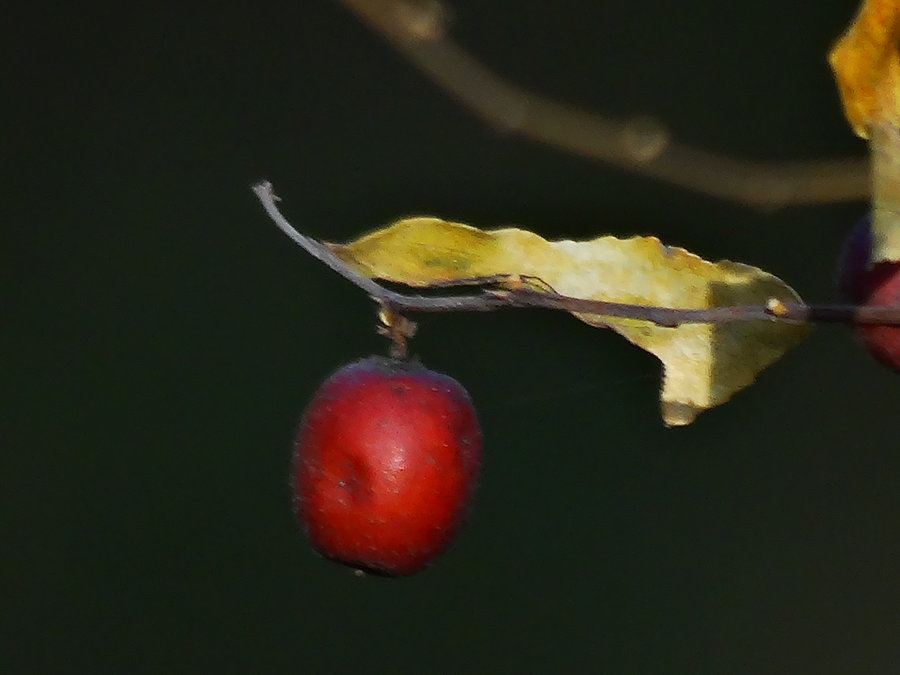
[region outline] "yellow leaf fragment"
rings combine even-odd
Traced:
[[[883,261],[900,261],[900,129],[892,124],[883,123],[871,125],[870,151],[872,163],[872,228],[873,242],[870,260],[872,264]]]
[[[402,220],[346,245],[329,245],[343,260],[368,276],[419,287],[433,286],[469,278],[509,275],[522,280],[534,278],[528,287],[540,291],[553,290],[562,295],[631,304],[694,309],[734,305],[763,305],[773,301],[798,302],[796,293],[777,278],[751,266],[725,261],[713,264],[681,248],[667,247],[654,237],[616,238],[609,235],[588,241],[548,241],[529,231],[511,228],[488,231],[435,218],[421,217]],[[661,327],[645,321],[576,313],[578,318],[592,325],[611,328],[633,343],[658,357],[664,365],[661,405],[664,422],[672,427],[691,423],[700,412],[724,402],[755,379],[756,375],[807,335],[808,326],[771,320],[732,322],[721,324],[685,324],[675,328]]]
[[[864,0],[857,15],[849,28],[833,46],[827,58],[834,72],[846,116],[855,133],[864,138],[869,138],[869,125],[886,121],[900,127],[900,57],[897,52],[900,39],[900,0]]]

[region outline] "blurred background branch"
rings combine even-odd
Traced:
[[[447,9],[438,0],[337,0],[382,36],[420,71],[478,117],[504,133],[514,133],[561,150],[606,163],[691,190],[751,206],[773,210],[790,205],[830,203],[868,199],[870,190],[867,158],[845,158],[787,162],[761,162],[731,158],[674,141],[664,124],[651,116],[616,120],[549,99],[513,84],[491,71],[447,36]]]

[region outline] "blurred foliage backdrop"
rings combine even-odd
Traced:
[[[711,259],[730,257],[779,274],[811,302],[833,299],[833,264],[843,235],[864,204],[760,212],[688,192],[496,133],[463,111],[339,6],[325,1],[261,7],[83,6],[36,15],[10,14],[5,105],[2,276],[5,403],[0,422],[0,667],[7,673],[336,673],[341,672],[888,673],[900,662],[900,454],[896,421],[900,383],[856,346],[847,327],[824,327],[730,403],[681,430],[663,429],[657,410],[658,363],[611,333],[590,328],[565,315],[539,311],[428,317],[413,347],[429,365],[461,379],[479,406],[486,438],[486,462],[474,513],[456,546],[430,571],[409,580],[359,579],[311,553],[291,517],[287,477],[292,436],[301,410],[323,377],[347,361],[385,348],[373,331],[373,310],[361,293],[294,247],[264,216],[248,188],[258,178],[272,179],[293,222],[312,235],[340,242],[403,215],[428,213],[483,226],[519,224],[552,238],[653,233]],[[453,34],[485,62],[518,83],[610,115],[657,114],[684,141],[750,159],[796,159],[864,153],[843,119],[824,53],[855,13],[855,2],[579,2],[493,1],[455,4]]]

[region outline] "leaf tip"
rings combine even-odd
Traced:
[[[686,426],[692,423],[703,410],[691,404],[679,401],[667,400],[663,399],[661,402],[661,412],[664,423],[668,428]]]

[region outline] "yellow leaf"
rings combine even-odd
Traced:
[[[864,0],[853,23],[835,44],[829,54],[829,62],[835,74],[846,117],[857,135],[868,139],[870,125],[885,122],[900,127],[900,58],[898,54],[898,42],[900,38],[900,0]]]
[[[871,125],[870,151],[872,163],[872,226],[873,244],[870,260],[873,264],[882,261],[900,261],[900,129],[888,122]]]
[[[636,237],[622,240],[608,235],[589,241],[547,241],[532,232],[511,228],[488,231],[435,218],[421,217],[402,220],[346,245],[328,245],[345,261],[365,275],[421,288],[468,278],[507,275],[534,277],[543,282],[530,285],[537,290],[551,289],[562,295],[615,302],[689,309],[736,305],[762,305],[773,299],[798,302],[797,294],[777,278],[753,267],[727,261],[712,264],[681,248],[667,247],[654,237]],[[701,411],[720,404],[754,380],[756,375],[807,335],[807,325],[765,320],[709,324],[686,324],[673,328],[661,327],[645,321],[576,313],[577,317],[592,325],[612,328],[633,343],[657,356],[664,365],[661,405],[665,423],[671,426],[688,425]]]

